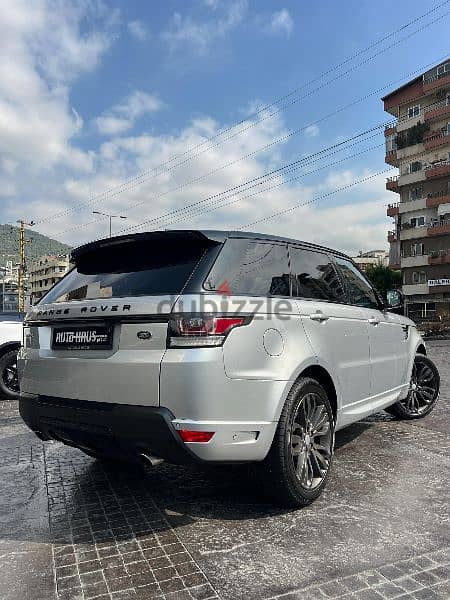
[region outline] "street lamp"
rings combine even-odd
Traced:
[[[109,219],[109,237],[112,237],[112,219],[115,218],[123,219],[127,219],[127,217],[126,216],[103,213],[98,211],[93,211],[93,214],[96,214],[110,218]]]

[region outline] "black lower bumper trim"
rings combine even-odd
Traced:
[[[168,408],[106,403],[22,394],[20,398],[19,408],[22,419],[41,439],[54,439],[73,446],[100,454],[136,457],[142,453],[155,455],[175,464],[185,464],[201,461],[184,444],[171,423],[174,416]]]

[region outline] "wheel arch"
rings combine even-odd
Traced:
[[[19,350],[21,345],[20,342],[7,342],[5,343],[0,345],[0,357],[13,350]]]
[[[419,344],[416,350],[416,353],[422,354],[426,356],[427,354],[425,345],[422,343],[420,344]]]
[[[322,385],[326,392],[333,411],[335,422],[337,418],[338,404],[336,387],[332,377],[324,367],[320,365],[313,365],[308,367],[300,373],[299,378],[309,377],[316,380],[320,384]]]

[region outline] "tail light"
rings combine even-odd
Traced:
[[[169,347],[204,347],[221,346],[230,332],[237,327],[247,325],[251,320],[251,316],[222,316],[204,315],[181,315],[172,318],[170,323],[169,342]]]

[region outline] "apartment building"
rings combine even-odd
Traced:
[[[388,207],[387,215],[393,218],[394,226],[387,236],[390,246],[389,263],[391,267],[401,268],[403,277],[403,290],[406,300],[406,311],[409,316],[418,320],[434,315],[450,316],[450,59],[438,65],[384,97],[384,109],[397,118],[385,129],[386,153],[385,162],[399,168],[399,174],[386,180],[386,188],[398,196]]]
[[[369,267],[380,266],[387,266],[389,263],[389,253],[384,250],[373,250],[366,252],[360,252],[358,256],[351,258],[358,266],[362,271],[366,271]]]
[[[31,264],[28,270],[29,282],[31,289],[31,303],[34,304],[52,287],[62,278],[69,268],[69,256],[43,256],[37,261]]]

